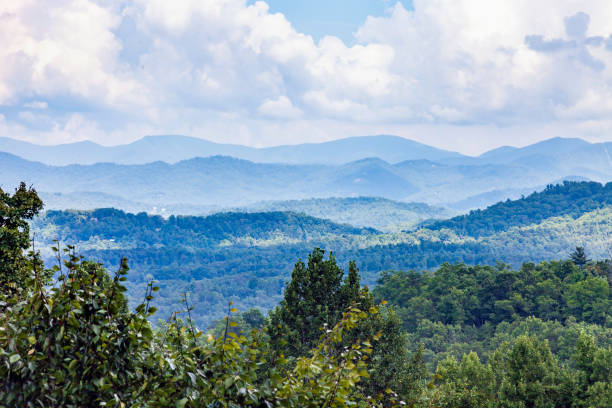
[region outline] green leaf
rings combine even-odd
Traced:
[[[225,379],[224,383],[223,383],[226,388],[229,388],[234,382],[234,381],[233,377],[229,377]]]

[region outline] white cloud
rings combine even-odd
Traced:
[[[18,99],[32,95],[47,95],[51,97],[64,94],[69,94],[84,98],[95,104],[113,104],[121,108],[142,98],[138,85],[129,72],[124,71],[117,58],[121,45],[121,40],[115,37],[112,31],[120,23],[120,17],[111,10],[86,0],[74,0],[50,3],[43,7],[36,0],[24,0],[17,2],[3,2],[0,8],[0,60],[6,62],[0,65],[0,103],[9,104]]]
[[[458,116],[477,123],[497,123],[502,124],[557,120],[558,106],[575,103],[583,92],[607,87],[612,73],[609,64],[604,73],[595,73],[575,64],[575,56],[561,55],[545,55],[530,49],[525,43],[525,36],[536,34],[552,38],[565,37],[564,17],[571,16],[580,11],[593,15],[589,35],[609,35],[612,31],[612,9],[612,4],[606,1],[578,2],[538,1],[487,1],[418,0],[414,2],[415,12],[410,12],[397,4],[389,17],[369,18],[357,33],[357,38],[364,43],[378,42],[391,45],[398,56],[390,70],[404,81],[405,87],[394,87],[399,93],[392,98],[399,103],[407,103],[418,112],[435,112],[435,106],[444,106],[455,113],[447,120],[454,121]],[[602,57],[609,61],[610,55]]]
[[[585,132],[585,137],[600,138],[612,109],[612,47],[607,47],[612,30],[612,4],[607,0],[584,2],[549,0],[538,1],[414,0],[414,10],[407,10],[398,2],[385,17],[369,17],[356,32],[356,45],[350,47],[332,35],[315,42],[312,37],[296,31],[282,14],[273,14],[262,0],[248,6],[244,0],[139,0],[129,4],[91,0],[64,0],[40,6],[35,0],[1,3],[0,9],[0,111],[6,117],[0,135],[34,139],[48,143],[89,138],[104,143],[129,141],[148,133],[185,133],[222,141],[256,145],[321,140],[353,134],[396,133],[415,138],[417,128],[434,143],[445,139],[448,146],[462,144],[455,136],[436,136],[426,128],[461,125],[486,138],[478,129],[503,129],[493,134],[505,143],[517,140],[507,129],[546,128],[536,134],[543,136],[551,129],[547,124],[558,123],[554,128]],[[45,110],[45,117],[29,111],[10,116],[1,106]],[[579,46],[555,46],[574,42]]]
[[[285,96],[281,96],[276,99],[267,99],[258,107],[257,111],[265,116],[280,118],[294,118],[298,117],[302,115],[302,111],[298,108],[294,107],[290,99]]]

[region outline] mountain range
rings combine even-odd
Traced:
[[[241,145],[217,143],[194,137],[175,135],[147,136],[125,145],[105,146],[89,141],[55,145],[40,145],[0,136],[0,151],[12,154],[28,160],[59,166],[74,164],[114,163],[119,164],[143,164],[159,161],[174,163],[198,157],[225,156],[261,163],[312,164],[344,164],[366,158],[375,157],[394,164],[404,161],[423,160],[453,164],[476,165],[508,163],[527,164],[538,161],[542,164],[574,158],[579,161],[596,161],[585,168],[599,171],[602,166],[608,174],[612,169],[612,142],[590,143],[578,138],[553,138],[523,147],[503,146],[486,152],[476,157],[467,156],[456,152],[440,149],[405,138],[391,135],[380,135],[349,137],[321,143],[308,143],[258,148]]]
[[[350,138],[324,143],[257,149],[234,145],[222,145],[183,136],[147,137],[128,145],[104,147],[87,142],[55,146],[35,146],[8,139],[0,139],[0,150],[13,153],[0,153],[0,188],[9,189],[24,181],[34,186],[46,201],[48,209],[116,207],[127,211],[169,214],[205,214],[233,207],[265,206],[267,202],[342,197],[378,197],[401,202],[421,202],[436,206],[443,206],[458,212],[484,207],[497,201],[517,198],[563,180],[607,182],[612,179],[611,143],[589,143],[580,139],[555,138],[521,148],[503,147],[488,152],[478,157],[470,157],[437,149],[395,136],[375,136]],[[116,163],[51,165],[49,161],[65,162],[76,161],[92,162],[110,160]],[[237,156],[260,157],[256,161],[227,156],[205,156],[209,153],[225,153]],[[121,164],[122,161],[146,162],[142,164]],[[46,159],[42,162],[29,160],[22,157]],[[200,154],[207,157],[183,158]]]
[[[103,146],[89,141],[47,146],[33,144],[9,138],[0,138],[0,151],[10,153],[26,159],[52,165],[86,164],[103,163],[130,164],[143,164],[158,161],[173,163],[198,157],[227,156],[262,163],[311,164],[342,164],[369,157],[376,157],[392,163],[416,159],[439,160],[450,158],[462,158],[461,154],[432,147],[402,137],[387,135],[352,137],[321,143],[310,143],[259,148],[230,144],[221,144],[193,137],[174,135],[161,135],[157,136],[147,136],[129,144],[113,146]]]

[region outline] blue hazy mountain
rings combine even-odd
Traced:
[[[598,143],[590,143],[578,138],[564,138],[556,137],[520,148],[505,146],[488,151],[477,157],[469,157],[449,158],[446,163],[471,165],[502,164],[525,166],[536,169],[542,172],[552,169],[562,169],[567,176],[572,174],[589,179],[605,181],[612,170],[612,142]]]
[[[89,165],[50,166],[37,162],[31,162],[6,153],[0,153],[0,186],[4,189],[13,188],[21,180],[36,187],[39,191],[49,193],[74,194],[78,192],[97,192],[131,201],[159,207],[178,205],[219,206],[240,206],[271,199],[286,200],[291,199],[379,195],[392,199],[403,200],[420,189],[409,181],[395,174],[388,163],[378,160],[336,166],[272,164],[259,163],[222,156],[191,159],[172,164],[159,161],[141,165],[121,165],[110,163],[101,163]]]
[[[557,137],[546,140],[520,148],[505,146],[488,151],[479,156],[479,161],[485,163],[491,163],[510,162],[522,159],[531,156],[558,156],[574,152],[588,147],[592,147],[593,145],[581,139],[575,138],[564,138]]]
[[[602,182],[612,180],[612,166],[601,144],[587,144],[575,151],[561,154],[557,157],[526,155],[507,162],[480,163],[476,161],[454,164],[452,159],[433,161],[424,159],[403,161],[394,164],[378,158],[366,158],[343,164],[299,164],[261,163],[224,156],[197,158],[171,163],[160,161],[133,165],[109,163],[82,165],[53,166],[26,160],[7,153],[0,153],[0,188],[11,189],[22,180],[32,185],[39,191],[53,198],[54,208],[79,208],[84,201],[87,209],[110,205],[130,211],[141,210],[163,213],[204,214],[219,208],[247,206],[261,201],[340,197],[377,197],[406,202],[422,202],[432,205],[449,206],[458,211],[485,206],[495,201],[527,193],[569,176],[575,179],[587,179]]]
[[[227,190],[226,181],[245,186],[244,195],[228,195],[239,200],[231,203],[223,198],[219,204],[209,201],[193,203],[188,195],[182,203],[147,197],[142,205],[173,205],[173,210],[201,214],[212,206],[238,206],[259,201],[337,196],[342,197],[377,196],[395,200],[425,202],[437,205],[449,205],[456,210],[485,206],[499,199],[514,198],[569,176],[602,182],[612,180],[612,143],[589,143],[580,139],[554,138],[520,148],[500,147],[476,157],[470,157],[424,145],[401,137],[380,135],[346,138],[329,142],[281,146],[258,149],[239,145],[221,144],[187,136],[148,136],[130,144],[107,147],[90,142],[83,142],[53,146],[40,146],[0,137],[0,150],[36,162],[61,166],[69,164],[98,164],[85,172],[108,171],[114,175],[119,168],[131,174],[113,178],[118,182],[131,177],[153,177],[154,182],[167,177],[169,187],[173,180],[191,180],[185,174],[203,165],[213,177],[202,185],[212,189],[209,197],[216,198],[215,191]],[[90,193],[116,194],[117,187],[112,192],[99,190],[97,183],[84,183],[79,187]],[[251,166],[258,175],[272,178],[266,180],[242,173]],[[229,157],[249,162],[235,162],[227,176]],[[139,168],[112,167],[108,163],[119,165],[147,165]],[[61,204],[69,199],[54,196],[53,203]],[[140,206],[124,204],[120,208],[132,211]],[[133,188],[137,196],[143,190],[130,183],[127,189]],[[298,191],[289,179],[296,180],[302,177]],[[119,195],[120,199],[139,202],[134,196],[126,197]],[[286,168],[289,174],[281,174],[284,165],[297,165]],[[255,164],[275,164],[281,167],[264,167]],[[52,170],[54,174],[75,170],[71,168],[66,170]],[[59,193],[64,191],[40,189],[48,193]],[[146,192],[151,193],[156,189],[143,186]],[[216,156],[228,156],[223,159],[211,159]],[[162,176],[163,169],[168,169],[168,175]],[[268,184],[275,184],[277,189],[270,189]],[[91,194],[85,201],[94,202]],[[194,180],[203,180],[196,173]],[[278,192],[280,196],[266,196]],[[289,183],[280,188],[279,183]],[[203,162],[196,158],[210,159]],[[299,166],[315,166],[308,169]],[[108,203],[108,197],[101,201]]]
[[[435,148],[402,137],[386,135],[353,137],[320,143],[311,143],[260,148],[255,148],[239,145],[215,143],[202,139],[186,136],[169,135],[165,136],[148,136],[129,144],[114,146],[103,146],[90,142],[81,142],[50,146],[37,145],[8,138],[0,138],[0,151],[10,153],[29,160],[54,165],[108,163],[127,164],[141,164],[159,161],[173,163],[197,157],[226,156],[263,163],[314,164],[342,164],[370,157],[376,157],[391,163],[417,159],[440,160],[464,157],[458,153]]]

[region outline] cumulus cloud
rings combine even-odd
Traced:
[[[36,0],[24,0],[17,2],[4,2],[0,7],[0,60],[4,62],[0,66],[0,104],[13,104],[21,98],[39,95],[57,96],[67,94],[83,98],[96,104],[113,104],[119,107],[124,107],[142,98],[137,81],[132,78],[132,73],[124,71],[116,57],[121,47],[121,40],[115,37],[112,31],[119,23],[120,17],[112,10],[85,0],[76,0],[51,3],[42,8]]]
[[[243,0],[137,0],[128,4],[119,1],[63,0],[40,7],[35,0],[0,3],[0,113],[5,117],[1,135],[47,142],[90,139],[105,143],[125,142],[148,133],[186,133],[214,140],[258,145],[297,142],[315,137],[320,139],[388,131],[415,138],[416,128],[434,142],[456,148],[462,141],[422,130],[424,126],[497,127],[522,129],[554,122],[571,129],[603,129],[592,124],[611,114],[612,68],[612,4],[607,0],[585,2],[534,1],[414,0],[414,11],[395,3],[384,17],[369,17],[355,32],[355,44],[350,46],[332,35],[315,42],[311,36],[298,32],[282,14],[271,12],[265,1],[247,3]],[[295,135],[296,140],[286,140],[287,134]]]

